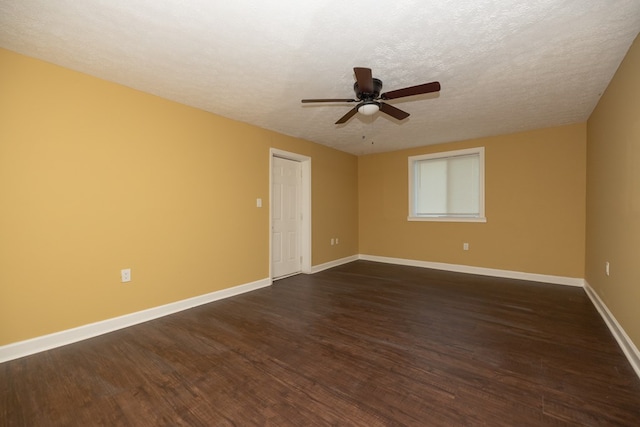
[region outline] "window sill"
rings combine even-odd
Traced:
[[[486,223],[487,221],[486,217],[416,217],[410,216],[406,219],[409,221],[417,221],[440,222],[469,222]]]

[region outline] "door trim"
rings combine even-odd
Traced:
[[[311,257],[311,189],[311,158],[303,155],[273,148],[270,148],[269,161],[269,277],[273,279],[272,272],[273,263],[272,244],[272,188],[273,158],[277,157],[299,162],[301,167],[301,190],[300,211],[302,216],[300,236],[301,273],[312,274]]]

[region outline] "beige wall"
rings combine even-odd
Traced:
[[[640,342],[640,319],[635,303],[640,300],[640,270],[636,256],[640,241],[640,77],[640,49],[636,41],[588,123],[359,157],[234,121],[0,49],[0,271],[0,346],[268,277],[268,206],[255,208],[256,197],[268,201],[269,147],[290,151],[312,157],[312,264],[317,265],[360,253],[365,254],[572,277],[586,277],[634,341]],[[486,223],[407,222],[407,156],[477,146],[486,147]],[[119,283],[119,269],[132,267],[133,283]],[[611,277],[604,277],[604,261],[611,262]],[[340,245],[330,246],[331,237],[340,237]],[[462,242],[470,242],[470,251],[462,251]]]
[[[588,121],[587,172],[586,280],[598,294],[636,345],[640,347],[640,130],[640,42],[637,38]],[[605,276],[605,264],[610,261],[610,277]]]
[[[359,168],[360,253],[370,255],[500,269],[531,273],[580,278],[584,275],[586,124],[567,126],[533,131],[360,157]],[[485,180],[486,223],[408,222],[408,156],[479,146],[485,146]],[[469,242],[470,251],[463,251],[463,242]]]
[[[268,204],[256,209],[256,198],[269,199],[269,147],[278,148],[312,157],[313,227],[312,261],[315,265],[357,254],[357,157],[322,146],[250,126],[0,49],[0,293],[0,345],[55,332],[265,278],[269,275],[269,243]],[[132,267],[133,282],[120,284],[119,270]],[[329,246],[330,237],[340,237],[340,246]]]

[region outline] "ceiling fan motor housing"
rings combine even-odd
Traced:
[[[382,87],[382,81],[376,78],[373,78],[373,91],[370,93],[363,92],[360,90],[357,82],[354,83],[354,90],[358,99],[364,101],[377,99],[379,97]]]

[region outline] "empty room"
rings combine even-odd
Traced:
[[[636,426],[640,424],[640,89],[640,4],[637,0],[447,1],[155,1],[0,0],[0,426],[164,425],[549,426]]]

